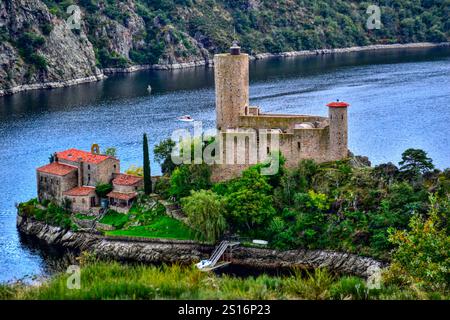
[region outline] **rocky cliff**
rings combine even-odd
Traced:
[[[369,18],[367,3],[354,0],[198,0],[1,0],[0,5],[0,95],[28,89],[57,87],[101,79],[104,73],[117,71],[128,72],[152,66],[159,69],[208,64],[213,54],[227,49],[233,40],[238,40],[245,51],[258,58],[266,57],[266,53],[301,52],[320,49],[323,54],[335,48],[411,42],[447,42],[450,36],[449,8],[444,1],[407,1],[381,4],[381,25],[379,29],[367,29],[367,22]]]
[[[20,216],[17,216],[17,225],[19,230],[27,235],[34,236],[50,245],[55,245],[80,251],[88,251],[93,252],[100,257],[109,259],[150,263],[173,263],[190,264],[208,258],[214,248],[212,246],[204,245],[191,241],[177,241],[158,239],[153,240],[105,237],[89,233],[75,232],[48,225],[42,222]],[[233,250],[232,264],[255,268],[290,268],[297,267],[307,269],[323,267],[340,274],[350,274],[368,278],[376,270],[385,267],[385,264],[376,260],[351,254],[321,250],[296,250],[280,251],[268,249],[241,247]]]

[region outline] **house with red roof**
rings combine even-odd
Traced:
[[[138,195],[137,191],[144,188],[143,178],[138,176],[127,174],[117,174],[112,181],[113,189],[107,196],[109,200],[110,208],[118,212],[124,213],[128,212],[131,206]]]
[[[72,212],[94,213],[98,212],[100,208],[100,201],[94,187],[98,184],[111,183],[114,189],[107,196],[113,209],[122,212],[127,212],[131,206],[137,195],[138,190],[143,187],[143,178],[132,175],[124,174],[120,174],[120,161],[114,157],[98,153],[96,153],[94,149],[90,152],[76,149],[70,149],[63,151],[54,153],[52,162],[37,169],[37,183],[38,197],[39,201],[47,200],[56,202],[61,205],[66,198],[70,200]]]

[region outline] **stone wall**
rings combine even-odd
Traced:
[[[72,202],[72,206],[71,208],[72,212],[87,213],[89,212],[92,206],[91,205],[91,197],[95,198],[95,206],[99,204],[99,201],[97,196],[95,192],[95,190],[93,190],[93,191],[90,195],[84,196],[67,196]]]
[[[244,108],[249,105],[249,59],[247,54],[234,55],[226,54],[219,54],[214,56],[214,63],[216,102],[216,125],[218,129],[237,128],[239,123],[239,116],[244,114]]]
[[[134,239],[105,237],[91,233],[75,232],[56,227],[25,217],[17,216],[17,224],[19,231],[30,236],[34,236],[50,245],[54,245],[79,251],[91,251],[103,258],[125,261],[135,261],[145,263],[177,263],[190,265],[202,259],[207,259],[215,247],[189,241],[180,241],[157,239]],[[244,247],[239,247],[233,251],[232,263],[238,265],[249,267],[270,268],[291,268],[295,267],[307,269],[326,267],[331,271],[343,274],[350,274],[365,277],[370,275],[371,270],[386,267],[385,263],[366,257],[362,257],[352,254],[322,250],[307,250],[303,249],[283,251]]]
[[[328,118],[319,116],[297,115],[266,114],[262,114],[258,115],[239,116],[239,127],[245,128],[264,129],[281,129],[284,131],[293,131],[295,124],[298,124],[306,122],[324,122],[326,125]]]
[[[41,201],[45,199],[47,200],[51,200],[55,199],[59,202],[61,202],[63,198],[63,192],[71,189],[77,186],[77,171],[73,171],[68,174],[64,176],[59,176],[41,172],[37,171],[37,181],[38,199]]]

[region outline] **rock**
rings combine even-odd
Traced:
[[[84,232],[74,232],[57,227],[51,226],[39,221],[24,217],[17,216],[17,224],[19,231],[44,241],[50,245],[55,245],[74,250],[95,252],[101,258],[113,259],[123,261],[133,261],[145,263],[178,263],[189,265],[209,257],[215,247],[191,241],[181,241],[162,239],[145,239],[129,237],[110,237]],[[249,267],[270,268],[291,268],[295,267],[310,269],[324,267],[341,274],[349,274],[364,277],[370,276],[371,270],[386,267],[386,263],[381,262],[371,258],[358,256],[353,254],[323,250],[308,250],[302,249],[283,251],[270,249],[239,247],[233,250],[232,264]]]

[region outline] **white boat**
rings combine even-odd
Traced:
[[[189,115],[185,115],[178,118],[179,121],[190,122],[195,120]]]
[[[211,265],[211,261],[207,260],[201,260],[200,262],[196,264],[197,268],[199,269],[203,269]]]
[[[149,85],[148,84],[147,90],[150,94],[152,90],[152,87]]]

